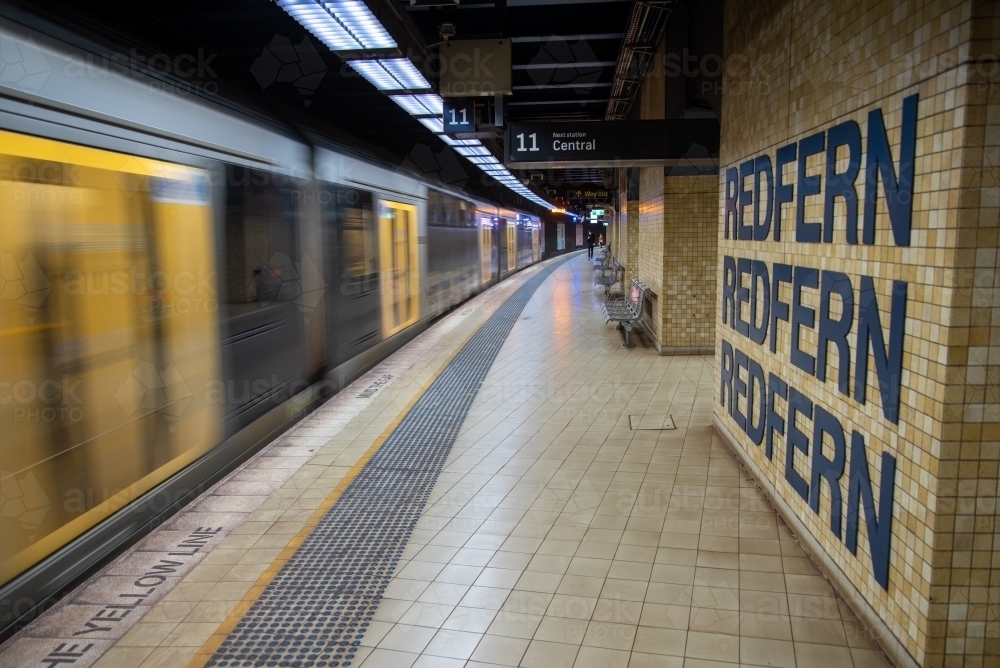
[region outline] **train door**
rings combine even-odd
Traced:
[[[537,224],[532,224],[531,232],[532,238],[532,261],[537,263],[540,259],[539,244],[539,230]]]
[[[419,315],[419,290],[417,210],[415,206],[396,202],[382,201],[379,207],[380,280],[383,336],[387,338],[416,322]]]
[[[506,228],[507,257],[506,268],[507,271],[514,271],[517,266],[517,245],[516,241],[517,229],[516,221],[507,221]]]
[[[326,261],[324,267],[326,271],[327,331],[331,361],[334,366],[342,364],[368,349],[379,340],[381,302],[379,288],[377,231],[371,192],[331,186],[323,186],[323,205],[322,214]]]
[[[495,275],[496,257],[496,246],[494,242],[494,236],[493,223],[491,218],[483,216],[479,219],[480,235],[480,263],[481,283],[486,284],[493,280]]]
[[[0,586],[207,452],[218,440],[219,408],[211,396],[219,376],[214,250],[208,174],[200,169],[4,132],[0,136],[0,380],[14,386],[0,402],[0,485],[6,498],[0,518]]]
[[[504,218],[499,218],[496,224],[496,234],[498,253],[498,270],[497,275],[499,276],[507,272],[508,238],[506,230],[508,223]]]

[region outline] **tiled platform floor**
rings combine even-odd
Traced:
[[[660,357],[650,347],[621,348],[621,333],[603,322],[588,260],[579,256],[554,272],[523,311],[482,388],[353,665],[369,668],[516,666],[536,667],[713,666],[886,666],[883,657],[712,430],[713,366],[712,357]],[[437,368],[526,276],[479,298],[472,306],[415,341],[406,370],[347,422],[333,402],[276,446],[294,449],[298,468],[245,518],[93,665],[108,667],[186,666],[319,505]],[[677,430],[630,430],[630,424],[657,424],[664,413],[672,414]],[[226,506],[224,490],[211,508],[238,510],[237,500]],[[246,470],[267,469],[257,458]]]

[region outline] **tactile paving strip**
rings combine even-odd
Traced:
[[[421,397],[269,585],[209,661],[207,666],[288,666],[300,668],[350,666],[364,634],[481,385],[519,315],[537,288],[568,257],[547,267],[520,287],[483,325]]]

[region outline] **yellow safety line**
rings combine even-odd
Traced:
[[[255,583],[188,664],[188,668],[203,668],[235,628],[237,624],[247,613],[269,584],[340,497],[345,490],[384,443],[405,416],[489,318],[487,317],[470,333],[400,412],[310,517],[303,526]]]

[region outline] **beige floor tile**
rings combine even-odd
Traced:
[[[425,627],[402,624],[395,624],[378,645],[380,649],[399,651],[419,654],[435,635],[435,629]]]
[[[689,631],[687,637],[687,643],[684,656],[692,658],[731,662],[739,662],[739,637],[734,635]]]
[[[457,606],[443,625],[443,628],[447,629],[479,633],[484,633],[489,627],[496,615],[498,611],[479,608],[473,608]]]
[[[643,602],[618,599],[608,599],[602,598],[597,601],[592,617],[593,621],[609,622],[634,625],[639,623],[643,607]]]
[[[743,636],[740,640],[740,663],[755,666],[773,666],[777,668],[796,668],[794,646],[791,642],[770,639],[754,638]]]
[[[635,638],[637,626],[611,622],[591,621],[586,629],[583,645],[631,651]]]
[[[427,603],[418,601],[413,603],[398,621],[402,624],[439,628],[448,618],[455,606],[451,605],[434,603]]]
[[[792,641],[792,634],[790,620],[788,616],[743,612],[740,618],[740,636]]]
[[[652,627],[639,626],[636,633],[636,637],[633,647],[633,651],[646,654],[678,656],[684,656],[687,639],[687,632],[683,630]]]
[[[403,652],[376,648],[363,660],[358,664],[363,668],[408,668],[414,664],[419,655],[411,652]]]
[[[488,634],[528,639],[533,637],[542,619],[542,615],[530,614],[519,612],[512,612],[500,610],[488,630]]]
[[[832,596],[792,593],[787,593],[789,614],[793,616],[834,620],[841,620],[841,612],[838,599]]]
[[[853,659],[855,668],[889,668],[890,664],[883,653],[876,649],[871,649],[851,648],[851,655]]]
[[[566,644],[536,640],[531,641],[521,661],[520,665],[526,668],[572,668],[580,647],[576,644]]]
[[[685,659],[683,657],[652,654],[645,654],[632,651],[628,668],[683,668]]]
[[[463,668],[468,663],[463,659],[446,658],[439,656],[425,655],[420,656],[412,665],[412,668]]]
[[[156,646],[124,646],[120,645],[111,648],[93,664],[95,668],[136,668],[142,664],[154,650]]]
[[[741,614],[737,611],[709,608],[692,608],[688,627],[690,631],[739,635]]]
[[[582,620],[560,617],[545,616],[541,621],[533,639],[556,643],[578,645],[582,644],[589,622]]]
[[[527,649],[530,641],[526,639],[492,635],[485,635],[473,653],[472,660],[481,662],[507,666],[518,666]]]
[[[853,661],[850,650],[846,647],[840,647],[828,645],[795,642],[794,644],[797,668],[829,668],[833,666],[853,666]]]
[[[574,668],[626,668],[628,665],[630,653],[626,651],[592,647],[581,647],[574,663]]]
[[[605,582],[600,594],[602,598],[617,600],[644,601],[648,583],[643,581],[635,580],[620,580],[608,579]]]
[[[528,571],[525,571],[521,576],[515,586],[516,589],[539,592],[555,593],[559,586],[562,576],[557,574]]]
[[[594,577],[568,574],[564,576],[557,590],[557,594],[596,597],[601,596],[602,589],[605,585],[605,577]]]
[[[131,629],[116,643],[116,647],[156,647],[170,634],[177,625],[173,622],[151,622],[144,619]]]
[[[197,653],[198,647],[190,647],[186,646],[176,647],[170,647],[162,646],[157,648],[140,664],[140,668],[169,668],[186,665],[194,656]]]
[[[535,615],[544,615],[554,595],[552,594],[538,592],[514,590],[508,596],[501,609],[507,612],[528,614]]]
[[[438,657],[447,657],[464,660],[470,658],[484,635],[476,633],[443,629],[438,631],[428,645],[424,648],[423,654]]]
[[[842,621],[836,620],[814,619],[807,618],[791,617],[791,622],[793,638],[796,643],[812,643],[842,646],[847,646],[847,641]]]
[[[546,612],[546,615],[588,620],[592,617],[594,611],[598,600],[596,596],[590,597],[565,595],[555,594]]]

